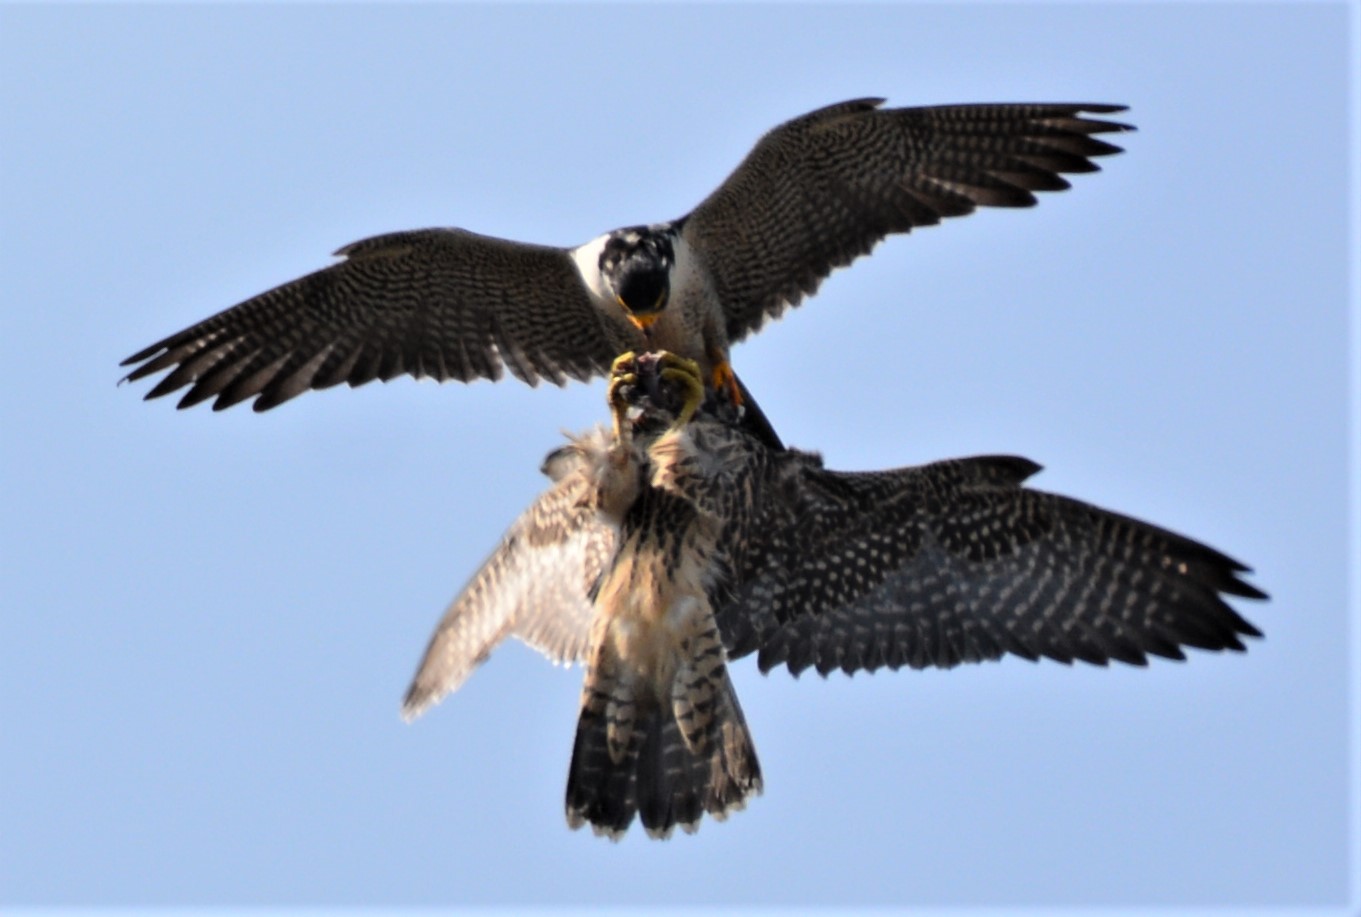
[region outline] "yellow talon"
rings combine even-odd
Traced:
[[[655,354],[655,363],[647,369],[656,368],[655,379],[679,385],[681,389],[681,407],[670,428],[679,429],[693,418],[705,396],[702,372],[697,362],[662,350]],[[639,359],[635,353],[629,352],[618,356],[612,363],[607,392],[607,396],[612,416],[614,438],[617,443],[626,443],[631,440],[632,428],[627,419],[632,405],[624,390],[641,384],[639,376]]]
[[[660,378],[680,383],[685,390],[681,409],[672,425],[672,429],[679,429],[691,420],[704,398],[705,391],[702,381],[702,374],[699,366],[695,361],[681,357],[669,352],[662,352],[659,361],[662,367],[659,374]]]
[[[685,395],[681,409],[672,425],[672,429],[679,429],[691,420],[704,398],[704,388],[697,373],[692,373],[680,368],[666,368],[660,372],[661,379],[679,381],[685,388]]]
[[[637,385],[636,364],[636,354],[630,351],[620,355],[612,362],[610,379],[608,384],[607,397],[612,416],[613,431],[615,442],[624,444],[630,437],[631,431],[626,421],[631,404],[620,394],[623,387]]]

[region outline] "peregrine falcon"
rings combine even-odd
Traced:
[[[818,109],[768,131],[730,176],[689,214],[672,221],[614,230],[572,249],[508,241],[457,229],[423,229],[376,236],[342,247],[338,263],[254,297],[131,355],[126,382],[170,369],[145,397],[155,398],[188,386],[181,409],[212,398],[215,410],[252,398],[261,412],[311,389],[410,375],[445,380],[499,379],[504,370],[533,385],[542,377],[558,384],[606,373],[615,355],[628,350],[667,350],[700,363],[709,386],[725,389],[734,403],[750,400],[731,371],[728,348],[816,289],[829,272],[869,252],[882,238],[988,206],[1019,207],[1035,204],[1034,192],[1068,188],[1062,174],[1096,171],[1092,159],[1120,151],[1094,135],[1130,130],[1128,125],[1086,116],[1123,111],[1123,106],[1099,104],[984,104],[886,109],[880,99],[858,99]]]
[[[559,661],[586,661],[588,668],[567,794],[568,821],[617,838],[637,814],[651,836],[666,836],[676,824],[692,831],[705,811],[719,817],[760,789],[760,767],[726,669],[727,661],[755,652],[762,673],[783,664],[792,673],[942,667],[1003,657],[1146,665],[1148,655],[1184,659],[1182,647],[1244,650],[1240,637],[1261,635],[1223,597],[1267,598],[1241,577],[1249,568],[1184,536],[1071,499],[1024,487],[1039,465],[1010,455],[964,458],[874,473],[826,470],[817,454],[770,448],[735,422],[731,407],[712,395],[690,419],[701,388],[698,368],[622,357],[609,385],[616,429],[580,436],[550,455],[544,467],[554,483],[514,525],[439,622],[404,702],[403,714],[411,720],[460,684],[503,638],[514,634]],[[629,401],[642,411],[635,420],[623,415]]]
[[[725,654],[708,591],[719,575],[723,529],[751,502],[743,497],[751,467],[746,454],[728,454],[733,439],[712,453],[696,448],[688,422],[704,396],[699,364],[665,353],[661,359],[627,355],[618,362],[609,389],[615,423],[611,443],[593,477],[587,503],[617,532],[617,547],[593,588],[594,611],[580,713],[569,770],[566,804],[568,822],[573,829],[589,822],[598,833],[618,838],[637,814],[651,837],[668,837],[675,825],[692,832],[705,812],[720,819],[762,788],[760,769],[751,737],[726,668]],[[653,417],[651,435],[635,438],[627,414],[638,386],[658,402],[679,393],[682,402],[660,432]]]

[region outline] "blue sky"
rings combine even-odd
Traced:
[[[0,621],[0,904],[234,904],[1343,905],[1349,890],[1348,704],[1357,624],[1348,611],[1349,463],[1348,145],[1349,10],[1345,5],[1015,5],[948,6],[214,6],[0,6],[0,348],[9,377],[0,397],[3,616]],[[1025,455],[1047,466],[1033,483],[1185,532],[1251,564],[1272,602],[1239,606],[1267,635],[1247,652],[1109,669],[1014,660],[947,671],[796,680],[736,662],[733,675],[766,771],[766,794],[728,821],[660,845],[634,830],[619,846],[564,827],[562,795],[581,675],[508,644],[457,693],[410,727],[398,719],[399,698],[444,605],[542,485],[537,464],[560,434],[604,419],[603,386],[437,385],[409,380],[310,394],[265,415],[141,402],[148,385],[116,386],[120,358],[212,312],[319,266],[342,244],[390,230],[449,224],[523,240],[575,245],[610,227],[675,217],[699,202],[769,126],[822,104],[868,94],[899,104],[1086,99],[1130,104],[1127,152],[1030,211],[983,213],[891,240],[734,352],[734,363],[788,443],[822,450],[833,468],[879,468],[993,451]]]

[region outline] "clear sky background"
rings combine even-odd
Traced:
[[[1348,9],[1345,5],[1020,5],[797,7],[138,6],[0,7],[0,319],[3,529],[0,671],[0,904],[404,904],[1149,905],[1343,904],[1349,895],[1349,641],[1348,368]],[[561,435],[604,419],[603,385],[388,383],[309,394],[266,415],[142,402],[148,383],[117,387],[119,360],[161,336],[325,263],[334,248],[377,232],[448,224],[528,241],[573,245],[615,226],[677,217],[699,202],[771,125],[826,103],[870,94],[900,105],[974,101],[1098,101],[1130,104],[1127,152],[1030,211],[987,212],[890,240],[734,353],[734,363],[788,442],[824,451],[829,466],[860,470],[1002,451],[1044,463],[1035,484],[1183,531],[1245,561],[1273,601],[1238,607],[1268,635],[1245,655],[1193,652],[1189,662],[1105,669],[1014,660],[947,671],[795,679],[739,661],[733,673],[766,773],[766,794],[727,822],[658,844],[635,828],[618,846],[564,827],[562,798],[581,676],[507,644],[456,694],[409,727],[397,716],[401,695],[441,610],[543,483],[537,465]]]

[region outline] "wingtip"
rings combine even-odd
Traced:
[[[1130,107],[1126,104],[1120,103],[1077,103],[1079,108],[1083,111],[1087,111],[1100,114],[1113,114],[1128,111]]]
[[[1223,574],[1222,581],[1217,587],[1219,591],[1236,597],[1255,600],[1269,600],[1270,596],[1265,591],[1246,581],[1244,577],[1253,573],[1253,568],[1227,555],[1209,548],[1212,558],[1220,563]],[[1259,632],[1253,636],[1262,636]]]
[[[409,693],[400,707],[400,717],[404,723],[410,724],[423,715],[429,707],[433,705],[433,700],[429,698],[413,698]]]
[[[1234,575],[1231,584],[1231,588],[1224,589],[1225,592],[1238,597],[1255,600],[1270,601],[1270,595],[1264,591]],[[1261,633],[1253,633],[1252,636],[1261,636]]]
[[[400,710],[400,714],[404,722],[411,723],[439,701],[443,696],[420,683],[418,678],[408,688],[403,698]]]
[[[156,356],[166,349],[166,341],[162,341],[144,348],[125,358],[119,362],[118,366],[131,366],[148,360]]]

